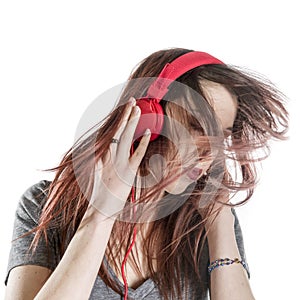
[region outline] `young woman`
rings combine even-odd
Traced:
[[[142,62],[131,75],[114,110],[91,131],[80,138],[64,156],[60,164],[51,170],[56,172],[53,182],[43,180],[29,188],[20,199],[17,209],[6,281],[6,299],[206,299],[222,300],[231,299],[254,299],[249,283],[249,271],[245,256],[241,230],[231,199],[239,194],[239,205],[251,199],[257,180],[254,163],[268,156],[268,142],[271,138],[284,139],[288,124],[283,95],[268,81],[226,64],[206,53],[174,48],[153,53]]]

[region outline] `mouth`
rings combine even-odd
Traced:
[[[193,181],[194,181],[198,180],[200,176],[202,173],[202,169],[198,168],[193,168],[187,172],[187,174],[188,178],[189,178]]]

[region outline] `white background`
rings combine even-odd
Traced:
[[[246,206],[237,209],[243,230],[248,261],[251,269],[251,285],[256,299],[299,299],[299,275],[297,267],[299,256],[298,170],[299,166],[296,133],[300,116],[298,91],[299,85],[299,21],[297,1],[187,1],[35,1],[12,1],[1,1],[0,12],[0,88],[1,110],[1,211],[0,298],[4,295],[4,281],[15,210],[19,197],[28,187],[42,179],[51,179],[53,175],[37,171],[55,166],[72,144],[76,127],[83,112],[96,97],[113,86],[125,81],[137,63],[154,51],[171,47],[180,47],[209,52],[225,62],[250,68],[268,76],[290,99],[288,106],[291,116],[290,141],[274,143],[271,157],[262,165],[261,181],[253,198]],[[103,111],[99,111],[99,119],[111,108],[112,103],[103,103]]]

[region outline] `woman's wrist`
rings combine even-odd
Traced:
[[[234,223],[235,219],[230,207],[224,206],[220,211],[216,217],[214,216],[210,217],[207,221],[205,225],[205,228],[208,233],[208,234],[213,233],[216,231],[220,232],[221,231],[228,232],[229,230],[233,230],[234,232]]]
[[[211,261],[216,259],[228,257],[231,258],[240,258],[240,256],[235,237],[234,222],[235,219],[230,207],[224,207],[220,212],[216,219],[209,224],[206,225],[207,237],[209,249],[210,259]]]
[[[103,222],[107,223],[107,224],[111,223],[111,225],[113,225],[116,219],[105,215],[93,205],[91,203],[87,208],[81,222],[85,224],[88,223],[98,224],[99,223],[103,224]]]

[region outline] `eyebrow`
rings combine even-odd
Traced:
[[[228,130],[232,131],[233,129],[233,127],[227,127],[226,130]]]

